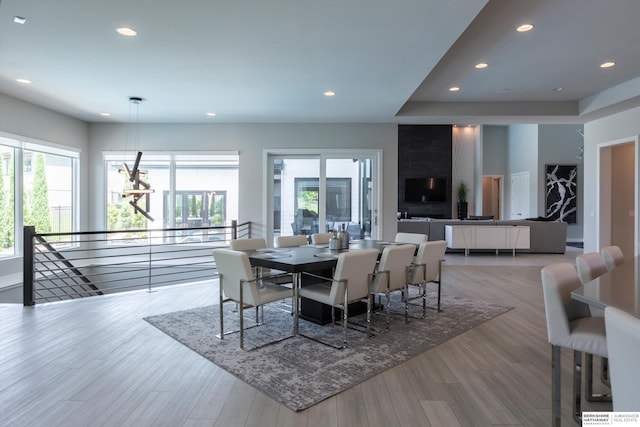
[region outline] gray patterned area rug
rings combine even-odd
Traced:
[[[390,329],[368,339],[365,333],[349,329],[348,334],[349,345],[347,349],[337,350],[301,336],[292,338],[251,351],[244,351],[239,348],[239,337],[237,333],[225,336],[224,341],[214,336],[219,333],[219,309],[217,305],[176,312],[145,318],[147,322],[214,363],[294,411],[301,411],[403,362],[495,317],[509,310],[509,307],[443,294],[441,313],[429,309],[425,319],[412,319],[405,325],[403,316],[391,316]],[[292,334],[292,317],[289,309],[277,303],[271,303],[264,309],[264,325],[246,330],[244,347],[250,349]],[[341,345],[342,327],[329,325],[321,326],[301,319],[299,326],[301,333]],[[238,316],[231,312],[235,305],[228,302],[225,306],[225,331],[238,330]],[[374,328],[384,330],[384,316],[373,314],[372,320]],[[255,321],[255,310],[246,310],[245,315],[245,327]],[[354,323],[365,324],[365,314],[350,318]],[[422,307],[411,306],[410,314],[422,315]],[[403,306],[395,300],[392,306],[399,310]]]

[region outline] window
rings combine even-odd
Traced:
[[[130,197],[123,197],[123,190],[127,184],[125,175],[120,172],[124,163],[128,163],[130,170],[136,153],[104,153],[107,175],[107,209],[106,216],[107,230],[121,230],[124,237],[146,237],[136,229],[150,229],[196,227],[204,227],[230,224],[231,219],[237,219],[238,191],[238,155],[226,153],[214,154],[172,154],[145,152],[142,156],[139,169],[145,172],[145,178],[153,192],[145,196],[138,204],[148,212],[150,219],[135,211],[130,202]]]
[[[77,169],[78,153],[71,150],[51,147],[45,143],[23,142],[20,137],[0,137],[0,155],[2,159],[2,170],[0,176],[0,257],[16,255],[16,248],[21,246],[22,226],[33,225],[38,233],[72,232],[76,229],[75,213],[76,207]],[[14,196],[22,193],[22,197]]]

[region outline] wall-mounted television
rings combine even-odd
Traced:
[[[441,202],[447,200],[447,178],[431,177],[425,178],[405,178],[405,202],[420,202],[424,203],[431,202]]]

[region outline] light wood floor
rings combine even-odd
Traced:
[[[539,275],[542,265],[563,260],[573,261],[582,250],[570,248],[565,256],[516,255],[448,255],[443,277],[445,292],[515,307],[511,311],[372,379],[300,413],[292,412],[142,321],[146,316],[212,304],[216,301],[216,285],[209,283],[161,288],[151,293],[144,291],[24,308],[20,305],[0,304],[0,426],[9,426],[304,426],[536,426],[550,425],[550,347],[547,343],[543,301]],[[571,353],[563,350],[563,424],[574,425],[570,415]],[[610,410],[610,404],[585,404],[585,409]]]

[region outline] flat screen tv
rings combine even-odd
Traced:
[[[446,201],[447,178],[429,177],[427,178],[405,178],[405,202],[420,202],[424,203],[431,202],[439,202]]]

